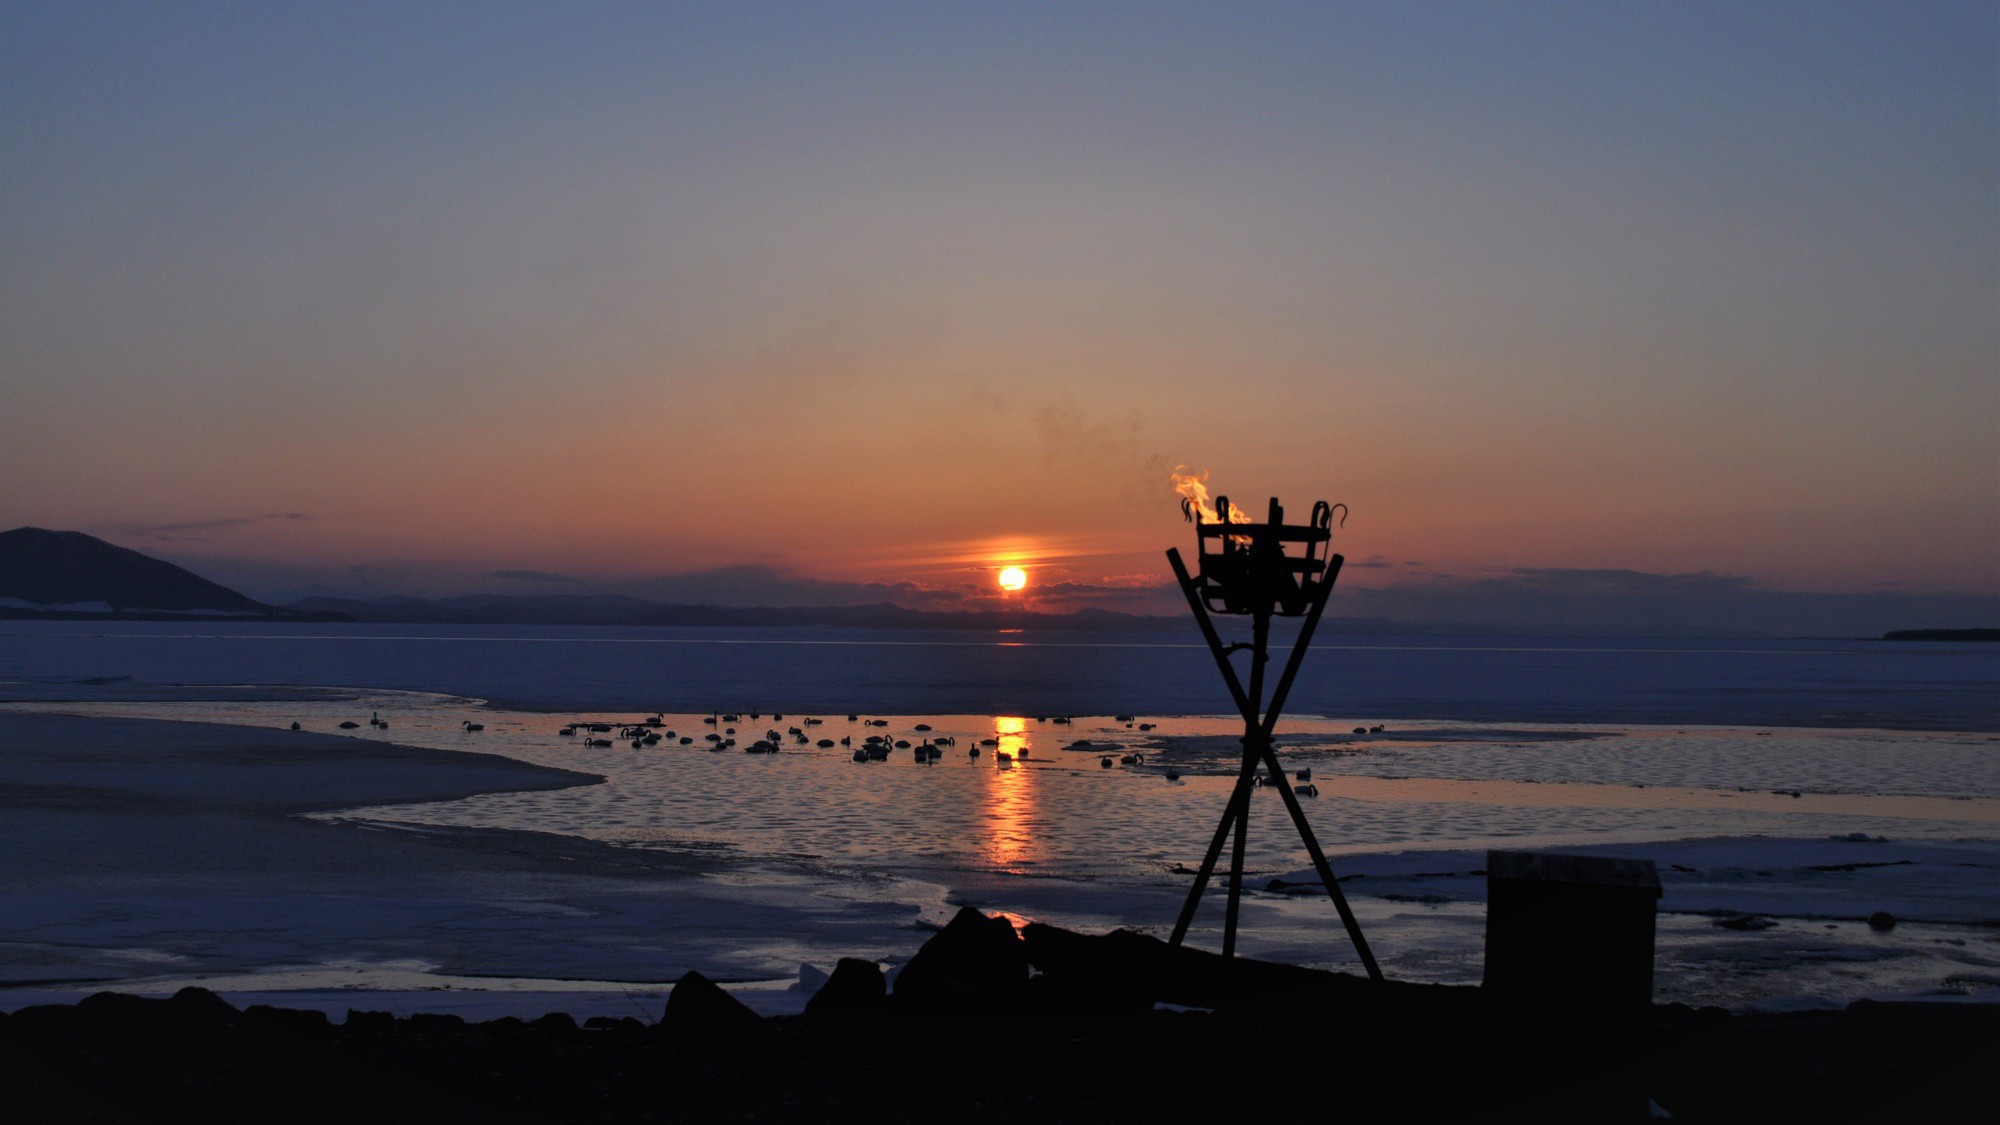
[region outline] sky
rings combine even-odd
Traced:
[[[1031,585],[1005,604],[1175,612],[1162,550],[1192,547],[1167,476],[1184,464],[1244,504],[1346,502],[1340,612],[1462,619],[1522,612],[1522,590],[1589,600],[1622,590],[1676,614],[1740,615],[1746,590],[1811,628],[1947,624],[2000,606],[2000,3],[1600,4],[6,4],[0,23],[0,524],[78,529],[184,564],[256,596],[605,592],[754,604],[891,600],[929,608],[992,603],[998,567],[1023,565]]]

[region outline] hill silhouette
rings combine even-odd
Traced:
[[[80,532],[23,527],[0,533],[0,611],[3,616],[144,616],[169,613],[177,617],[210,615],[297,618],[297,614],[261,603],[173,564]]]

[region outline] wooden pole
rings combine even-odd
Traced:
[[[1245,723],[1244,753],[1237,780],[1170,939],[1170,946],[1183,944],[1225,842],[1234,836],[1223,942],[1224,957],[1234,957],[1248,823],[1249,796],[1258,767],[1267,769],[1370,978],[1379,981],[1384,977],[1276,755],[1272,735],[1344,560],[1342,555],[1330,554],[1299,633],[1265,710],[1262,699],[1268,652],[1271,599],[1263,593],[1253,611],[1253,642],[1248,645],[1225,645],[1177,548],[1167,550],[1167,557],[1198,625]],[[1251,682],[1247,691],[1229,658],[1233,651],[1245,648],[1252,652]],[[1264,558],[1257,573],[1268,573],[1279,559]],[[1274,499],[1271,520],[1274,527],[1282,517]],[[1263,547],[1283,556],[1275,538]]]
[[[1265,746],[1265,757],[1276,786],[1307,849],[1317,872],[1336,908],[1360,959],[1371,979],[1381,981],[1383,977],[1354,915],[1289,783],[1280,767],[1274,751],[1267,742]]]

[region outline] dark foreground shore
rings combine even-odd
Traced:
[[[0,1021],[7,1120],[16,1122],[186,1120],[214,1121],[495,1120],[602,1122],[747,1120],[1156,1121],[1475,1121],[1564,1119],[1551,1108],[1577,1079],[1576,1060],[1504,1037],[1507,1027],[1438,1028],[1392,1039],[1305,1018],[1162,1012],[1127,1018],[824,1021],[788,1016],[728,1032],[596,1019],[583,1028],[566,1016],[467,1024],[452,1016],[357,1014],[337,1026],[316,1012],[259,1008],[236,1014],[210,995],[161,1002],[105,993],[72,1007],[28,1009]],[[2000,1055],[2000,1011],[1985,1006],[1861,1003],[1844,1011],[1740,1016],[1668,1006],[1654,1011],[1651,1044],[1634,1063],[1639,1086],[1679,1122],[2000,1120],[1991,1061]]]
[[[1334,974],[1200,956],[1173,966],[1176,993],[1215,1004],[1204,1011],[1156,1006],[1158,945],[1135,935],[1090,938],[1030,927],[1020,947],[968,911],[913,959],[888,993],[873,962],[845,961],[801,1016],[761,1019],[696,973],[680,982],[656,1022],[551,1016],[469,1024],[455,1017],[354,1012],[337,1025],[318,1012],[256,1007],[241,1011],[199,988],[160,1001],[104,992],[74,1005],[33,1007],[0,1017],[0,1084],[9,1121],[843,1121],[1638,1121],[1664,1110],[1679,1122],[2000,1120],[2000,1090],[1990,1071],[2000,1052],[2000,1006],[1859,1002],[1842,1011],[1733,1016],[1721,1010],[1656,1005],[1641,1013],[1494,1004],[1476,988],[1382,984]]]

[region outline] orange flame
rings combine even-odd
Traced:
[[[1212,504],[1206,484],[1209,474],[1204,470],[1194,470],[1186,465],[1180,465],[1170,475],[1170,485],[1182,498],[1182,512],[1190,522],[1211,523],[1222,522],[1222,518]],[[1227,512],[1228,523],[1249,523],[1251,519],[1239,508],[1232,506]]]

